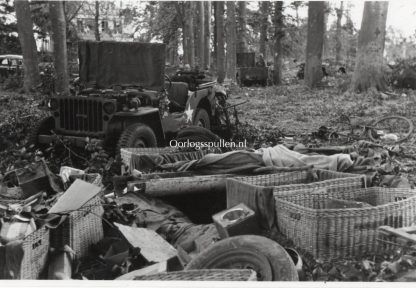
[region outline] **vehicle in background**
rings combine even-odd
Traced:
[[[10,76],[20,72],[23,68],[23,57],[20,55],[15,55],[9,54],[7,55],[0,55],[0,75],[2,78],[6,78]]]
[[[240,86],[248,86],[257,85],[266,86],[268,82],[269,70],[266,66],[263,57],[263,55],[259,54],[256,62],[256,56],[254,52],[246,52],[242,53],[237,53],[237,73],[236,77],[238,82]]]

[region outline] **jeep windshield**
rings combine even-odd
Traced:
[[[119,86],[123,87],[130,86],[142,87],[151,90],[160,91],[164,89],[165,59],[165,44],[132,42],[96,41],[81,41],[79,44],[79,50],[80,80],[85,86],[100,89],[107,89],[115,86]]]

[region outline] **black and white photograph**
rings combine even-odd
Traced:
[[[211,287],[259,287],[327,285],[372,282],[416,282],[416,77],[416,1],[146,1],[132,0],[92,1],[0,0],[0,286],[54,287],[71,283],[80,287],[121,287]]]

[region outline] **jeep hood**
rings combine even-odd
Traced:
[[[165,44],[130,42],[98,41],[80,41],[78,46],[80,81],[89,86],[94,85],[100,89],[109,88],[113,85],[138,85],[144,88],[158,91],[162,90],[164,86],[165,52]]]

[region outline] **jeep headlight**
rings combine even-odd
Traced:
[[[111,102],[108,102],[103,105],[103,109],[106,114],[112,114],[114,113],[116,109],[115,104]]]
[[[59,105],[59,104],[57,99],[50,99],[49,104],[48,102],[48,107],[52,110],[57,110]]]

